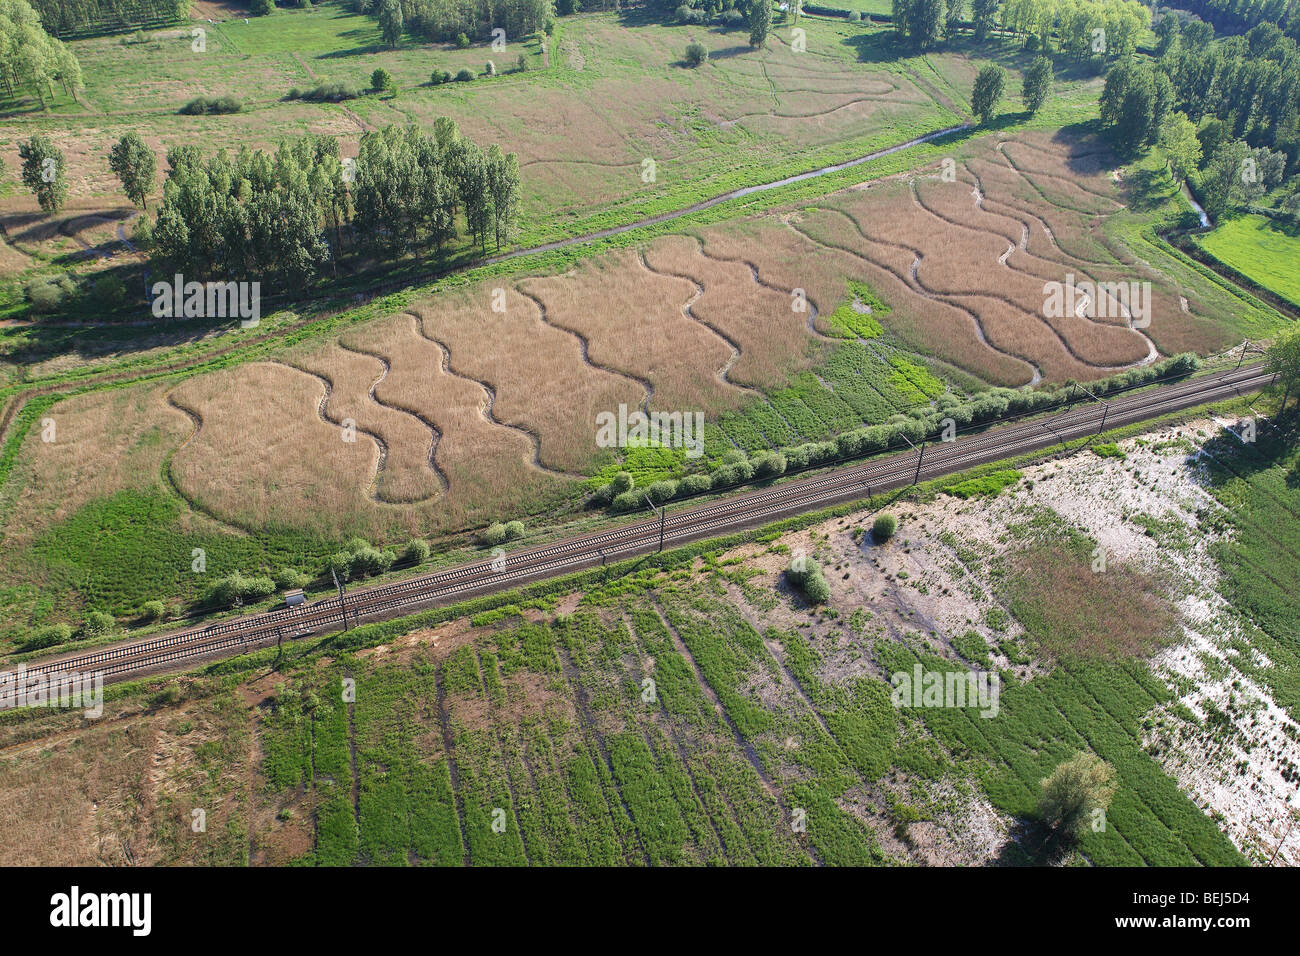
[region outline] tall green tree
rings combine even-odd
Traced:
[[[966,0],[946,0],[946,5],[944,17],[944,37],[949,38],[956,37],[965,14]]]
[[[1233,140],[1220,145],[1210,158],[1201,174],[1201,190],[1204,209],[1209,217],[1216,220],[1232,209],[1256,199],[1264,190],[1257,173],[1255,157],[1249,146],[1241,141]]]
[[[1053,72],[1050,59],[1044,55],[1035,59],[1024,73],[1022,94],[1024,102],[1031,115],[1037,113],[1050,96],[1053,78]]]
[[[62,151],[44,134],[36,133],[28,140],[19,144],[18,151],[22,161],[21,172],[22,181],[35,195],[42,210],[48,213],[56,213],[66,201],[68,189],[65,172],[65,161]]]
[[[772,18],[771,0],[751,0],[748,11],[748,23],[750,30],[749,43],[752,48],[761,48],[765,47],[771,26]]]
[[[1266,370],[1276,374],[1280,382],[1284,387],[1282,402],[1279,408],[1279,416],[1285,413],[1287,402],[1300,383],[1300,329],[1292,328],[1279,334],[1268,350],[1266,357]]]
[[[996,24],[998,17],[999,0],[971,0],[972,17],[975,41],[982,44]]]
[[[943,32],[945,4],[946,0],[893,0],[891,8],[894,28],[896,32],[919,50],[931,49],[941,39]]]
[[[1063,836],[1073,838],[1085,831],[1097,818],[1098,812],[1104,813],[1117,789],[1115,770],[1093,753],[1079,753],[1058,766],[1049,778],[1043,780],[1039,808],[1040,819]]]
[[[383,0],[379,10],[379,25],[385,43],[391,48],[397,48],[401,41],[404,30],[404,17],[400,0]]]
[[[1173,112],[1166,116],[1161,126],[1158,138],[1158,144],[1167,157],[1174,175],[1180,180],[1185,180],[1189,173],[1197,169],[1201,156],[1201,145],[1197,135],[1196,127],[1183,112]]]
[[[1123,153],[1132,154],[1155,139],[1158,130],[1155,124],[1157,97],[1156,85],[1150,66],[1125,57],[1108,71],[1100,100],[1100,117],[1102,126],[1108,133],[1117,150]]]
[[[488,187],[492,201],[493,230],[497,250],[512,237],[515,232],[520,201],[519,195],[520,181],[518,161],[516,153],[503,154],[499,146],[494,145],[489,148],[487,155]]]
[[[146,208],[147,197],[153,188],[156,170],[156,158],[138,133],[131,131],[124,135],[110,150],[109,167],[118,177],[128,198],[141,209]]]
[[[990,64],[982,68],[977,75],[972,92],[972,109],[984,124],[989,123],[995,114],[997,106],[1003,95],[1005,84],[1005,72],[1000,65]]]

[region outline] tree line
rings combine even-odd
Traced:
[[[22,91],[36,95],[43,108],[54,96],[54,83],[60,84],[66,93],[74,97],[84,85],[80,66],[75,56],[61,41],[49,35],[42,26],[42,20],[35,9],[24,0],[0,0],[0,75],[10,98]]]
[[[1246,34],[1213,41],[1213,27],[1199,20],[1183,26],[1178,18],[1166,14],[1156,26],[1159,58],[1153,62],[1129,58],[1109,70],[1100,100],[1101,123],[1122,153],[1160,144],[1178,178],[1188,179],[1200,194],[1207,213],[1214,219],[1235,207],[1246,205],[1280,184],[1300,166],[1300,55],[1296,41],[1271,23],[1260,23]]]
[[[187,17],[189,9],[189,0],[33,0],[34,7],[46,29],[57,36],[82,33],[89,29],[104,28],[126,29],[176,21]]]
[[[1283,28],[1284,32],[1293,39],[1300,41],[1300,0],[1180,0],[1179,6],[1207,21],[1222,32],[1245,32],[1262,23],[1272,23]]]
[[[135,237],[150,250],[151,262],[162,270],[240,280],[276,279],[287,285],[303,285],[334,269],[340,257],[355,252],[390,260],[431,249],[436,253],[458,238],[461,221],[472,243],[485,253],[492,242],[498,250],[517,234],[520,203],[520,173],[516,155],[494,145],[485,150],[461,134],[455,122],[445,117],[435,120],[430,134],[413,127],[390,126],[363,134],[356,160],[342,158],[337,138],[310,133],[270,151],[242,148],[233,156],[223,149],[206,158],[199,146],[183,145],[169,149],[162,199],[155,220],[143,217]],[[44,133],[19,143],[22,180],[47,213],[57,212],[68,196],[63,152]],[[132,202],[143,209],[155,186],[156,157],[137,132],[129,132],[110,149],[108,164]]]
[[[951,38],[969,27],[977,42],[983,42],[996,28],[1024,39],[1026,48],[1050,52],[1055,42],[1059,52],[1074,55],[1078,60],[1096,53],[1103,58],[1122,56],[1135,50],[1138,39],[1150,23],[1150,11],[1136,0],[939,0],[892,0],[892,17],[894,30],[920,50],[930,49],[946,38]]]
[[[386,42],[391,46],[397,46],[403,31],[427,40],[445,42],[455,41],[462,36],[467,39],[486,39],[494,28],[503,28],[509,41],[519,39],[542,30],[555,15],[554,0],[350,0],[353,9],[360,13],[375,16],[378,20]]]
[[[439,117],[429,135],[416,128],[390,126],[363,134],[357,160],[343,160],[335,137],[308,134],[271,152],[243,148],[233,158],[223,150],[204,160],[196,146],[180,146],[169,151],[164,194],[151,235],[152,255],[164,268],[203,275],[279,280],[289,286],[312,281],[351,250],[389,260],[430,249],[437,253],[457,238],[462,219],[471,240],[484,252],[492,241],[498,249],[517,232],[520,179],[517,158],[494,145],[485,150],[462,136],[453,120]]]

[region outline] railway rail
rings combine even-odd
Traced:
[[[493,591],[653,551],[659,548],[717,535],[901,487],[1099,432],[1107,425],[1118,426],[1259,389],[1272,378],[1259,364],[1170,384],[1007,425],[996,426],[965,439],[935,443],[706,504],[507,555],[492,561],[479,561],[290,608],[250,614],[171,634],[31,663],[26,669],[29,676],[98,672],[110,681],[199,659],[233,655],[282,641]]]

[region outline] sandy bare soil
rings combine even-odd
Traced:
[[[963,500],[943,494],[930,503],[889,508],[900,520],[896,538],[882,546],[853,530],[871,526],[872,514],[854,514],[784,536],[769,545],[747,545],[724,557],[745,557],[744,566],[761,572],[747,581],[748,594],[785,592],[773,607],[757,606],[737,587],[732,595],[758,629],[798,627],[822,656],[821,674],[834,683],[877,671],[868,649],[876,636],[905,637],[943,656],[955,657],[951,639],[974,630],[989,644],[991,662],[1025,680],[1049,666],[1041,660],[1013,667],[999,648],[1022,633],[1013,618],[1003,631],[989,625],[999,608],[988,562],[1012,543],[1007,527],[1047,508],[1099,543],[1107,559],[1170,575],[1180,586],[1181,637],[1149,661],[1152,671],[1176,689],[1177,700],[1146,715],[1144,745],[1198,806],[1214,817],[1237,847],[1256,863],[1300,863],[1300,834],[1288,831],[1300,814],[1300,797],[1281,771],[1300,762],[1300,727],[1272,700],[1267,689],[1240,672],[1230,641],[1243,635],[1220,592],[1211,549],[1217,538],[1198,529],[1198,515],[1221,507],[1206,488],[1196,448],[1225,423],[1203,419],[1120,443],[1126,459],[1104,458],[1087,451],[1024,469],[1022,482],[996,498]],[[924,864],[969,865],[990,862],[1008,838],[1009,821],[956,779],[944,780],[944,793],[924,794],[936,819],[911,826],[905,843],[896,838],[881,811],[885,792],[917,794],[915,785],[887,774],[873,793],[859,793],[851,807],[876,826],[883,845],[895,856]],[[782,572],[800,551],[822,563],[832,594],[826,610],[813,614],[783,583]],[[1207,705],[1227,716],[1227,726],[1206,727]]]

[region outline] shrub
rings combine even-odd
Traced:
[[[670,480],[662,480],[652,483],[646,490],[646,494],[654,504],[660,504],[671,499],[676,495],[678,488],[677,482]]]
[[[769,451],[756,456],[752,461],[753,470],[756,477],[763,478],[775,477],[783,474],[787,466],[787,462],[785,456],[777,452]]]
[[[707,48],[702,44],[697,42],[693,42],[687,45],[684,59],[687,66],[694,68],[699,66],[708,60],[708,53]]]
[[[294,568],[285,567],[271,575],[277,590],[282,591],[305,587],[311,581],[311,576]]]
[[[629,490],[614,497],[612,504],[613,511],[631,511],[640,507],[643,501],[643,496],[639,491]]]
[[[490,525],[484,532],[482,536],[482,541],[484,545],[491,547],[497,546],[504,543],[507,539],[507,532],[504,524],[498,522]]]
[[[485,63],[484,75],[491,76],[498,75],[493,61],[490,60]]]
[[[679,492],[683,495],[696,495],[710,490],[711,486],[711,481],[708,475],[700,474],[692,474],[685,477],[679,484]]]
[[[1073,837],[1084,831],[1097,811],[1106,809],[1117,789],[1115,770],[1093,753],[1081,752],[1059,765],[1048,779],[1041,780],[1042,792],[1039,805],[1039,814],[1044,823],[1065,837]]]
[[[272,578],[265,576],[246,577],[237,571],[213,583],[207,594],[208,603],[224,607],[234,606],[236,602],[245,603],[266,598],[276,592],[276,584]]]
[[[737,27],[746,20],[740,9],[732,8],[723,11],[718,15],[717,20],[725,29],[729,29]]]
[[[155,599],[147,601],[141,606],[140,613],[140,617],[145,621],[150,622],[157,621],[163,618],[166,612],[166,606],[162,600]]]
[[[150,216],[146,214],[141,214],[134,221],[132,232],[132,242],[139,248],[147,250],[153,245],[153,225]]]
[[[417,565],[422,564],[429,559],[431,551],[429,544],[425,541],[418,539],[413,539],[408,544],[404,552],[404,558],[412,564]]]
[[[39,650],[68,642],[72,638],[73,630],[69,624],[53,624],[39,627],[33,630],[29,635],[18,642],[18,648],[23,651]]]
[[[891,514],[883,513],[877,516],[872,526],[872,536],[878,542],[884,542],[892,538],[897,528],[897,519]]]
[[[819,565],[811,560],[803,559],[802,565],[792,564],[785,572],[788,579],[794,586],[801,590],[808,602],[814,604],[824,603],[830,596],[829,586]]]
[[[75,286],[66,276],[59,279],[37,279],[28,283],[24,290],[34,312],[46,314],[53,313],[65,307],[75,291]]]
[[[373,576],[387,572],[396,560],[396,554],[389,550],[382,550],[370,546],[354,551],[351,557],[350,570],[353,577]]]
[[[86,636],[97,636],[110,633],[116,628],[116,619],[109,613],[98,611],[91,611],[86,616],[82,630]]]
[[[183,115],[226,114],[239,112],[242,108],[242,103],[231,96],[212,98],[200,96],[190,100],[178,111]]]
[[[455,79],[459,82],[467,82],[474,79],[474,75],[471,70],[463,67],[456,75]]]
[[[290,101],[297,100],[302,97],[302,91],[295,87],[289,90],[285,97],[285,99]]]
[[[371,89],[377,92],[382,92],[395,84],[392,75],[385,69],[381,67],[375,69],[371,75]]]
[[[336,552],[327,559],[325,570],[326,574],[336,577],[341,584],[350,580],[351,564],[351,555],[347,552]]]
[[[803,586],[803,591],[806,599],[813,604],[820,604],[826,602],[830,596],[830,589],[822,571],[819,566],[814,565],[808,574]]]
[[[301,95],[301,99],[312,102],[339,102],[355,98],[359,95],[357,91],[341,83],[321,83]]]
[[[506,523],[504,528],[506,540],[515,540],[523,536],[525,532],[525,527],[522,521],[515,520]]]
[[[470,47],[470,41],[467,35],[463,31],[456,36],[455,43],[458,48],[464,49]]]
[[[515,67],[516,72],[526,72],[528,69],[528,65],[527,60],[524,54],[519,54],[516,60]]]
[[[611,482],[610,486],[613,490],[615,495],[623,493],[632,490],[635,485],[634,477],[628,472],[622,471],[617,473]]]
[[[861,11],[854,10],[849,12],[849,16],[848,18],[850,22],[860,22],[862,18]]]

